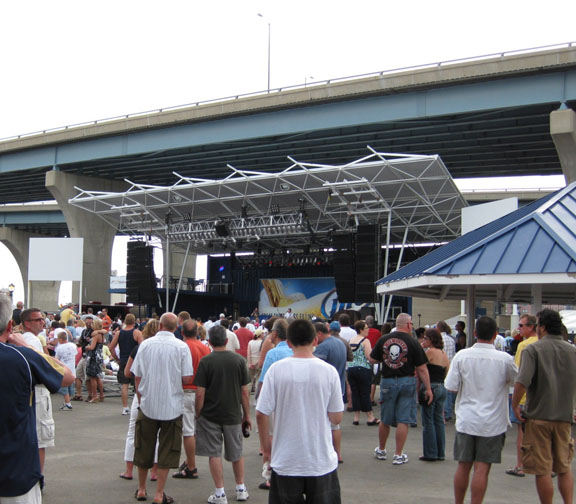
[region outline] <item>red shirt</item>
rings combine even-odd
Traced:
[[[371,344],[371,346],[373,349],[376,343],[379,339],[380,339],[381,335],[380,331],[374,328],[369,328],[368,336],[367,337]]]
[[[210,353],[210,349],[199,340],[197,339],[185,339],[184,341],[188,346],[191,352],[193,368],[194,377],[195,379],[196,374],[201,358]],[[190,385],[184,385],[182,389],[191,389],[195,390],[198,388],[192,384]]]
[[[247,354],[248,344],[253,338],[253,333],[249,329],[241,327],[235,331],[239,341],[240,347],[236,352],[246,358],[247,358]]]

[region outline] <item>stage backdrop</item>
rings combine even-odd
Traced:
[[[261,317],[283,316],[290,307],[295,317],[309,319],[313,317],[318,317],[329,319],[338,311],[344,309],[359,309],[366,306],[373,306],[373,304],[355,304],[338,302],[334,279],[333,277],[321,277],[319,278],[286,278],[260,279],[259,312]]]

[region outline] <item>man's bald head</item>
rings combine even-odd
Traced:
[[[174,332],[178,326],[178,318],[174,313],[168,312],[162,315],[160,319],[160,330],[162,330],[170,332]]]
[[[411,333],[412,329],[412,318],[410,314],[402,313],[397,316],[396,321],[396,330],[403,332]]]

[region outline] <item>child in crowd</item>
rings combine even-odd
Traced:
[[[57,334],[58,344],[55,349],[55,356],[65,365],[69,368],[75,377],[75,363],[77,352],[77,348],[75,344],[68,341],[68,334],[64,329]],[[65,411],[68,410],[72,410],[72,406],[70,400],[70,394],[73,394],[73,385],[60,388],[59,393],[64,396],[64,405],[59,409]]]

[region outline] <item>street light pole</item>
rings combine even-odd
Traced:
[[[267,86],[268,94],[270,91],[270,85],[271,63],[271,22],[267,21],[264,15],[260,13],[256,14],[262,18],[266,20],[268,25],[268,50],[267,73]]]

